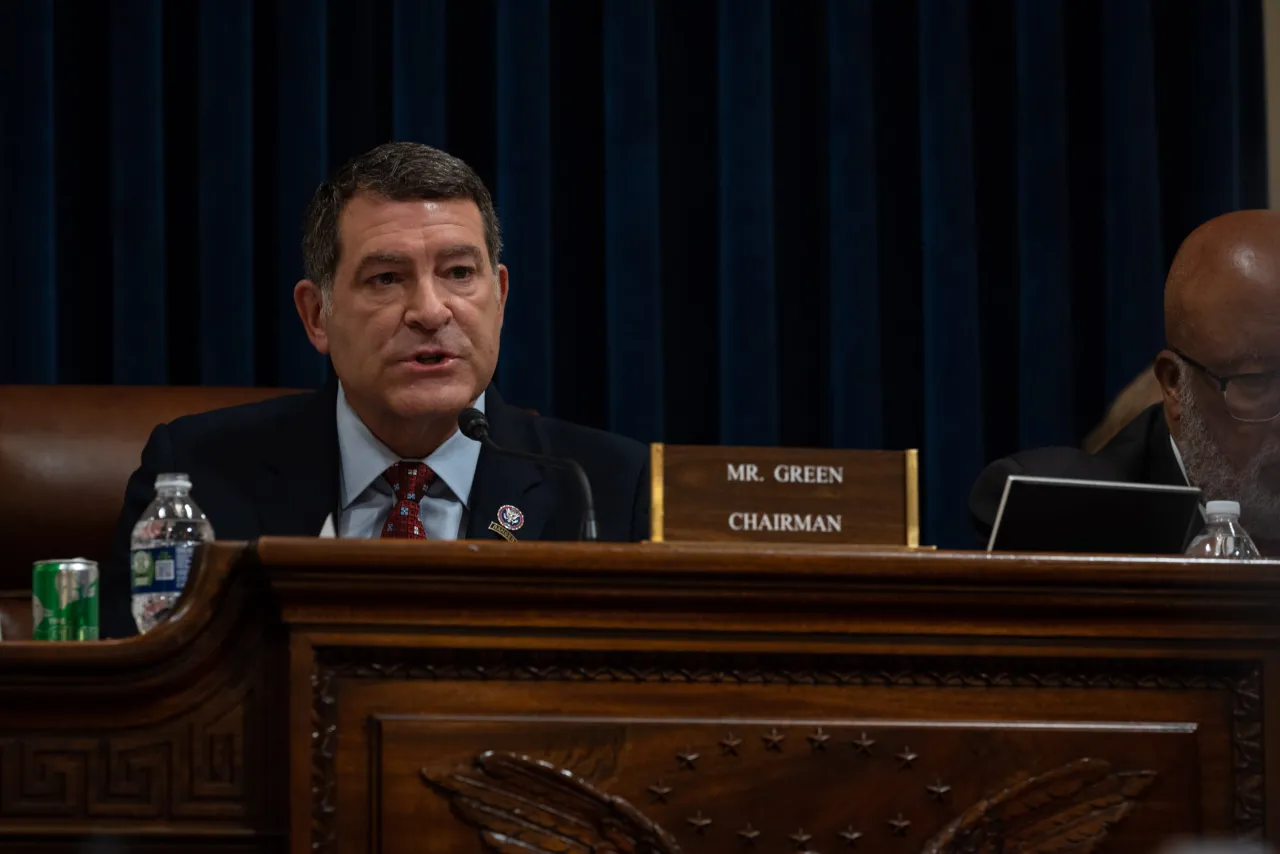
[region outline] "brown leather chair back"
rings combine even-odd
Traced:
[[[1151,364],[1140,373],[1114,399],[1102,421],[1091,431],[1082,444],[1082,448],[1089,453],[1096,453],[1147,408],[1163,401],[1163,391]]]
[[[278,396],[294,390],[255,388],[82,386],[0,386],[0,591],[30,589],[31,563],[37,559],[83,557],[102,561],[109,555],[116,520],[121,508],[128,477],[139,465],[141,451],[153,427],[181,416]]]

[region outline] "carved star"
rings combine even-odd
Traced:
[[[895,819],[891,819],[888,823],[892,831],[892,834],[896,836],[905,836],[907,830],[911,824],[910,820],[906,820],[900,812]]]
[[[871,747],[875,745],[876,741],[870,738],[863,732],[860,737],[852,742],[858,754],[867,756],[871,756]]]
[[[762,739],[765,743],[766,749],[781,751],[781,746],[786,737],[784,734],[779,733],[775,727],[771,729],[770,733],[763,735]]]
[[[811,834],[807,834],[802,828],[787,837],[796,845],[797,851],[807,847],[806,845],[812,838]]]
[[[658,779],[657,783],[648,787],[648,791],[655,796],[657,800],[663,803],[667,803],[667,796],[672,793],[673,789],[665,785],[662,778]]]
[[[849,825],[845,830],[838,833],[838,836],[850,847],[855,847],[857,842],[863,835],[861,832],[854,830],[853,826]]]
[[[700,758],[700,754],[693,752],[690,748],[686,748],[686,752],[678,753],[676,757],[680,767],[690,770],[696,770],[695,765],[696,761]]]
[[[926,787],[926,789],[932,798],[941,803],[952,789],[949,785],[944,784],[939,777],[934,784]]]
[[[826,742],[830,740],[830,735],[824,732],[822,727],[818,727],[815,732],[807,736],[807,738],[813,750],[825,750]]]
[[[694,829],[696,833],[700,835],[705,833],[706,828],[713,823],[711,819],[703,816],[700,810],[692,817],[686,818],[686,822],[690,824]]]
[[[760,832],[752,827],[749,821],[747,826],[741,830],[737,831],[737,835],[743,839],[747,845],[753,845],[756,839],[760,836]]]
[[[899,760],[901,769],[905,769],[913,767],[914,761],[919,758],[919,755],[911,751],[910,747],[904,747],[904,749],[894,757]]]
[[[726,737],[719,742],[723,755],[729,755],[738,756],[738,747],[742,744],[742,740],[729,733]]]

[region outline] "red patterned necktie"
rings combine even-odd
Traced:
[[[380,538],[409,539],[427,539],[419,517],[421,499],[437,475],[422,462],[402,461],[390,467],[382,476],[391,484],[395,498],[395,502],[381,530]]]

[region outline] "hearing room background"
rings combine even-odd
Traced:
[[[512,283],[497,381],[509,401],[649,442],[921,448],[926,543],[971,545],[964,497],[983,462],[1019,447],[1077,442],[1162,344],[1160,298],[1164,271],[1180,238],[1198,223],[1226,210],[1267,205],[1262,26],[1260,0],[168,0],[9,0],[0,11],[0,382],[317,386],[326,366],[308,345],[292,308],[302,210],[315,185],[346,158],[389,138],[437,144],[471,162],[497,195]]]

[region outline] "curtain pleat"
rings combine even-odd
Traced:
[[[1102,4],[1104,107],[1103,131],[1105,188],[1103,219],[1105,225],[1106,349],[1105,395],[1113,396],[1130,381],[1141,366],[1152,359],[1163,344],[1163,282],[1165,270],[1157,160],[1158,148],[1155,109],[1154,55],[1151,39],[1151,6],[1144,0],[1109,0]]]
[[[115,4],[111,7],[111,144],[114,150],[131,155],[111,158],[111,176],[113,329],[164,330],[167,319],[164,202],[164,163],[162,22],[160,0],[132,0]],[[113,341],[113,377],[123,384],[161,384],[167,383],[168,339],[164,334],[133,335],[117,334]]]
[[[328,37],[326,0],[273,0],[273,29],[270,40],[274,102],[270,121],[275,136],[266,154],[270,159],[269,170],[273,176],[269,205],[270,228],[257,231],[271,253],[263,275],[273,286],[267,290],[273,307],[274,324],[269,334],[275,353],[276,386],[311,389],[324,381],[327,361],[312,348],[303,331],[293,301],[293,285],[304,276],[300,247],[301,221],[306,207],[318,184],[328,177],[328,88],[327,59]]]
[[[199,91],[199,171],[198,256],[199,318],[185,318],[185,322],[201,329],[199,358],[201,383],[213,385],[251,385],[254,381],[253,145],[252,54],[251,0],[200,0],[198,57]]]
[[[1190,46],[1190,66],[1195,84],[1186,90],[1191,100],[1187,110],[1197,118],[1189,124],[1194,159],[1205,164],[1205,169],[1198,172],[1192,192],[1218,212],[1237,209],[1242,201],[1239,183],[1236,179],[1241,171],[1239,18],[1237,2],[1224,2],[1213,6],[1197,6],[1192,11],[1195,33]]]
[[[449,46],[444,39],[446,3],[441,0],[393,0],[393,22],[394,54],[392,75],[393,95],[393,134],[396,139],[417,141],[441,147],[446,146],[446,72]],[[467,56],[464,51],[458,58]]]
[[[719,333],[720,317],[719,274],[719,134],[715,111],[718,100],[718,54],[719,10],[716,2],[689,3],[684,0],[659,0],[654,4],[658,86],[659,190],[661,270],[662,349],[659,355],[665,401],[664,440],[713,445],[720,441]],[[606,228],[613,232],[619,227],[611,223]]]
[[[496,383],[513,403],[652,442],[921,448],[926,543],[972,546],[965,501],[973,478],[987,460],[1030,445],[1077,443],[1162,344],[1163,275],[1180,240],[1199,223],[1226,210],[1267,205],[1261,0],[802,0],[190,0],[88,0],[79,4],[13,0],[0,9],[0,382],[213,383],[316,387],[330,372],[298,324],[291,291],[301,276],[301,215],[317,184],[348,158],[392,137],[439,144],[471,163],[496,195],[512,282]]]
[[[883,442],[880,271],[877,197],[880,189],[877,174],[874,69],[874,22],[870,0],[828,2],[828,94],[829,220],[828,224],[830,325],[830,394],[832,442],[836,447],[879,448]]]
[[[720,296],[720,434],[725,444],[768,445],[778,442],[777,379],[777,332],[775,321],[773,167],[770,7],[768,0],[719,0],[719,92],[720,228],[719,232]]]
[[[925,443],[921,453],[929,462],[924,479],[924,499],[930,507],[964,507],[971,483],[982,468],[982,410],[976,403],[982,399],[979,346],[975,202],[969,66],[967,4],[961,0],[938,0],[920,5],[920,101],[922,197],[923,321],[925,372]],[[949,542],[965,541],[968,521],[963,514],[951,512],[938,521],[933,533]]]
[[[505,261],[511,271],[511,290],[505,316],[499,374],[503,388],[525,405],[542,412],[551,412],[553,391],[551,294],[553,269],[550,254],[551,226],[550,134],[549,119],[549,0],[499,0],[497,13],[498,79],[497,108],[498,161],[496,187],[505,234]]]
[[[0,29],[5,77],[4,96],[6,157],[1,165],[5,179],[2,196],[5,209],[2,235],[6,272],[4,334],[0,334],[1,376],[12,382],[48,383],[58,379],[56,320],[58,285],[55,251],[54,118],[54,24],[51,4],[38,0],[19,0],[4,13],[8,24]]]
[[[1071,280],[1071,249],[1067,169],[1067,103],[1064,77],[1062,0],[1020,0],[1016,9],[1018,241],[1017,246],[1019,293],[1019,442],[1030,447],[1074,442]]]
[[[658,106],[654,8],[650,0],[606,0],[603,40],[605,179],[605,283],[608,324],[609,421],[614,428],[644,441],[659,441],[663,434],[664,408],[662,374],[658,358],[662,351],[661,237],[660,230]]]
[[[390,138],[393,133],[393,97],[392,72],[395,53],[395,41],[392,35],[393,10],[388,0],[327,0],[327,20],[326,75],[329,123],[327,130],[331,164],[336,167],[350,158]]]

